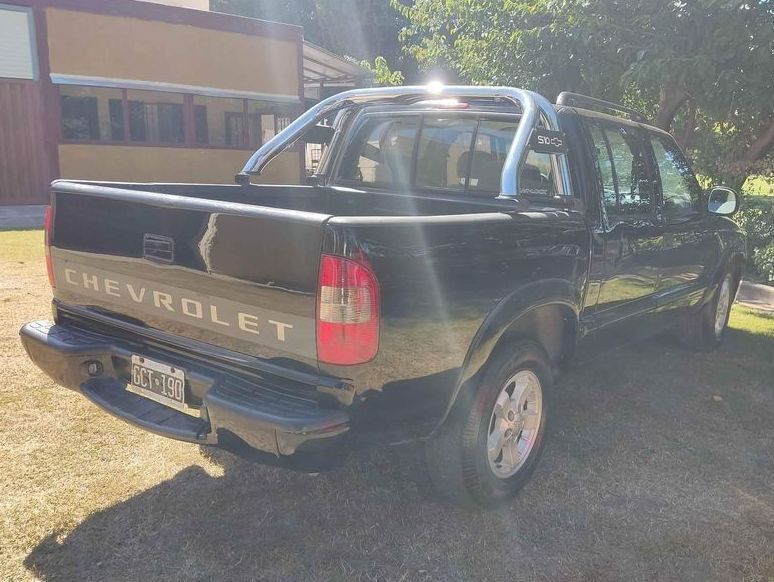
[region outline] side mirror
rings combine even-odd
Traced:
[[[709,192],[707,205],[709,213],[725,216],[729,216],[733,214],[738,210],[740,198],[737,193],[728,187],[720,186],[714,186]]]

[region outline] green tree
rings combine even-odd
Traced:
[[[374,60],[373,64],[366,60],[361,61],[360,66],[371,72],[372,76],[373,84],[377,86],[392,86],[401,85],[404,81],[404,77],[402,72],[398,70],[395,71],[391,70],[387,61],[383,56],[377,56]]]
[[[212,10],[298,25],[304,27],[304,36],[308,40],[338,54],[372,62],[378,57],[384,57],[386,65],[411,72],[417,70],[411,57],[404,53],[398,39],[399,32],[407,23],[401,14],[391,6],[389,0],[212,0]]]
[[[477,84],[504,84],[531,87],[551,97],[566,89],[631,104],[645,110],[659,127],[672,131],[694,156],[700,172],[738,186],[751,173],[770,173],[774,125],[772,86],[774,79],[774,6],[767,0],[417,0],[391,1],[409,23],[401,33],[402,42],[425,70],[444,66],[465,81]]]

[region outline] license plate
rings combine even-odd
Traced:
[[[126,390],[172,408],[193,416],[199,416],[199,411],[188,406],[185,401],[185,375],[184,370],[137,355],[132,355],[131,362],[131,381],[127,385]]]

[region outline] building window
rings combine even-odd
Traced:
[[[285,129],[292,122],[292,118],[289,116],[279,115],[275,115],[275,126],[277,133]]]
[[[1,6],[0,11],[0,78],[29,79],[35,79],[37,75],[34,27],[34,22],[31,9],[24,7]]]
[[[124,137],[124,125],[122,95],[122,91],[118,89],[65,86],[60,88],[62,121],[62,135],[64,140],[85,141],[122,141]]]
[[[167,144],[181,144],[185,143],[184,116],[183,112],[184,104],[183,95],[169,93],[131,90],[127,92],[129,118],[129,136],[131,142],[141,142]]]
[[[224,115],[226,145],[233,146],[243,146],[247,144],[247,133],[246,122],[244,113],[226,112]]]
[[[218,147],[242,147],[247,145],[244,108],[245,104],[244,99],[230,98],[207,97],[195,95],[193,99],[195,113],[196,135],[196,144]]]
[[[109,101],[110,132],[111,140],[116,141],[123,141],[125,138],[124,117],[123,113],[124,109],[122,99],[112,98]]]
[[[62,115],[62,136],[65,141],[87,141],[150,145],[184,145],[190,147],[205,147],[251,149],[258,147],[292,122],[292,110],[270,102],[154,91],[100,87],[61,85],[59,89]]]
[[[269,140],[280,131],[289,125],[293,118],[292,110],[277,105],[270,102],[247,100],[247,110],[250,129],[250,140],[249,145],[252,147],[259,147]]]
[[[93,97],[75,96],[62,96],[62,105],[63,131],[65,139],[84,140],[98,140],[99,138],[97,99]]]
[[[207,107],[204,105],[194,105],[195,138],[196,143],[199,145],[204,145],[208,144],[209,138]]]
[[[276,126],[276,116],[273,114],[261,114],[259,117],[262,130],[261,143],[265,143],[274,137],[277,133]]]

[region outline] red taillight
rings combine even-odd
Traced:
[[[44,233],[45,255],[48,278],[51,288],[55,287],[55,281],[51,256],[50,249],[52,230],[53,232],[53,209],[51,206],[47,206],[44,215]]]
[[[369,361],[377,354],[379,342],[379,288],[377,279],[369,267],[359,262],[341,257],[324,254],[321,259],[319,276],[317,318],[317,345],[318,359],[322,362],[339,365],[352,365]]]

